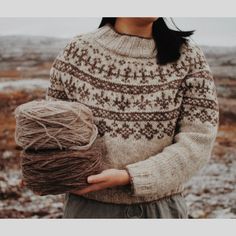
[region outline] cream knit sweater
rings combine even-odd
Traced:
[[[100,28],[74,37],[59,54],[55,60],[50,71],[50,84],[46,94],[46,99],[58,99],[81,102],[86,105],[93,111],[95,122],[98,128],[100,137],[104,139],[108,149],[108,156],[113,168],[126,169],[131,177],[131,185],[119,186],[85,194],[82,196],[104,202],[131,204],[139,202],[146,202],[163,198],[183,191],[183,184],[191,178],[209,160],[218,129],[219,119],[219,109],[215,85],[211,70],[201,49],[198,45],[189,42],[181,47],[181,56],[178,61],[164,65],[158,64],[156,60],[155,40],[132,35],[119,33],[109,24]]]

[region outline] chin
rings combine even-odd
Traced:
[[[151,23],[157,20],[159,18],[157,17],[139,17],[135,18],[139,21],[141,22],[139,23],[143,22],[141,23]]]

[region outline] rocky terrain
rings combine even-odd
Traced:
[[[2,36],[0,39],[0,151],[0,218],[61,218],[64,198],[63,195],[39,197],[26,188],[21,188],[19,184],[21,177],[19,151],[14,141],[14,131],[15,127],[14,112],[15,107],[28,101],[44,97],[46,88],[48,84],[49,70],[54,58],[65,45],[68,40],[63,39],[39,37],[11,36]],[[220,105],[220,125],[218,134],[210,161],[194,178],[186,184],[185,196],[189,207],[189,218],[236,218],[236,47],[230,48],[212,47],[202,46],[213,72],[215,78]]]

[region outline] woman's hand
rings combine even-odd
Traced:
[[[92,175],[87,178],[88,183],[92,184],[91,185],[81,190],[75,191],[72,192],[72,193],[80,195],[80,194],[84,194],[90,192],[96,191],[110,187],[112,187],[120,185],[125,185],[130,183],[130,177],[127,171],[125,170],[111,169],[107,169],[96,175]]]

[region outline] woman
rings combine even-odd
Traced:
[[[119,18],[103,18],[99,28],[88,33],[75,36],[58,55],[54,62],[50,72],[50,85],[47,91],[46,99],[58,99],[81,102],[89,107],[93,112],[95,121],[99,131],[99,138],[103,139],[107,147],[107,154],[111,167],[97,175],[89,176],[87,180],[90,185],[84,189],[66,194],[64,218],[188,218],[188,210],[183,194],[183,184],[187,181],[203,167],[210,157],[218,129],[219,109],[215,85],[211,71],[204,55],[200,47],[189,42],[188,38],[194,31],[185,32],[172,30],[168,28],[163,18],[146,17],[134,18],[117,17]]]

